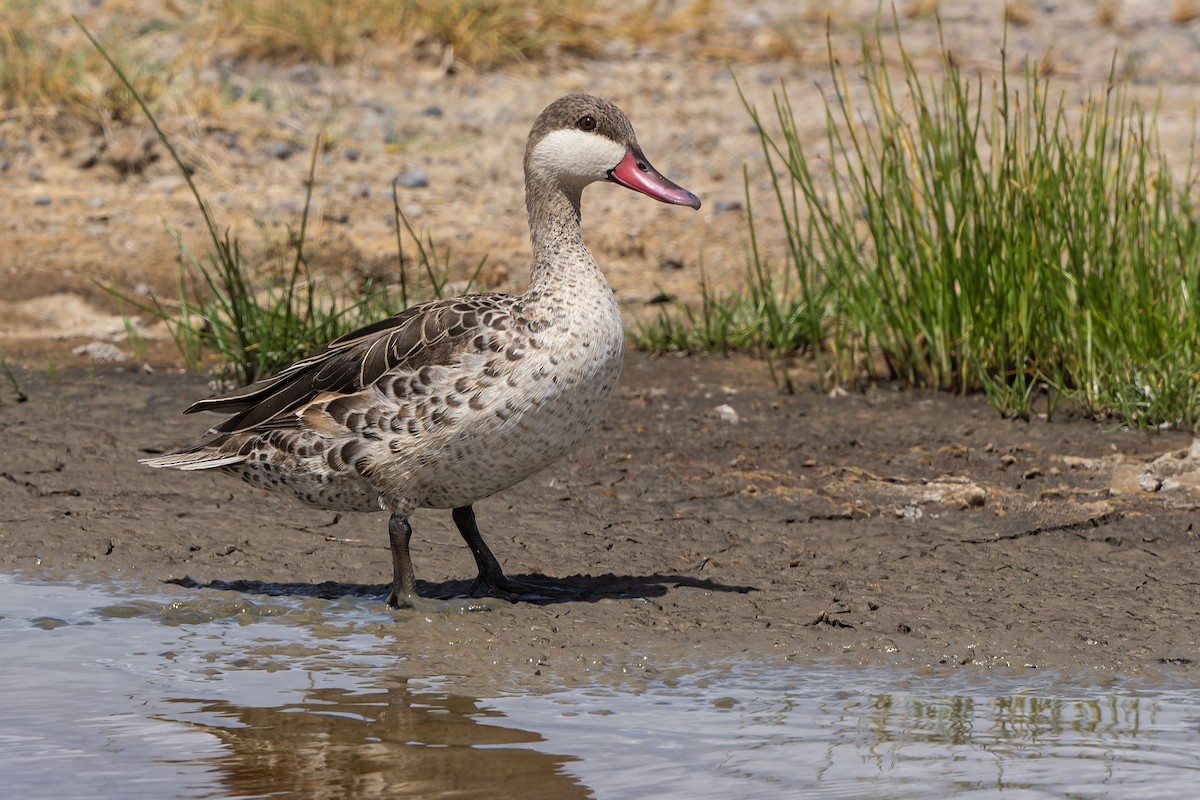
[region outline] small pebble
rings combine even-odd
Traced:
[[[427,174],[421,169],[414,167],[409,167],[396,175],[395,182],[405,188],[423,188],[429,186],[429,180]]]
[[[283,215],[298,215],[302,213],[304,209],[304,202],[296,198],[285,198],[276,202],[273,207],[275,213]]]
[[[1163,486],[1163,481],[1159,478],[1148,473],[1140,475],[1137,481],[1138,485],[1144,490],[1150,492],[1157,492],[1161,490]]]
[[[741,201],[733,200],[726,200],[718,199],[713,204],[713,214],[721,214],[741,210],[743,206]]]
[[[52,202],[52,198],[48,196],[42,195],[38,195],[34,200],[35,205],[40,206],[49,206]]]
[[[722,421],[735,425],[740,422],[740,417],[735,409],[731,406],[727,404],[723,404],[712,409]]]
[[[354,147],[347,147],[344,152],[345,157],[348,161],[355,162],[360,158],[360,151]]]
[[[294,153],[294,146],[289,142],[275,141],[268,148],[268,154],[272,157],[281,160],[289,158]]]
[[[171,174],[162,176],[152,179],[145,184],[144,188],[145,192],[157,194],[160,193],[164,194],[171,193],[184,186],[185,182],[183,178],[175,174]]]
[[[977,486],[972,486],[964,492],[962,498],[964,506],[977,508],[985,505],[987,501],[987,492],[983,487]]]
[[[124,353],[113,344],[104,342],[93,342],[88,344],[79,346],[72,349],[73,354],[87,357],[96,362],[123,362],[126,358]]]
[[[293,68],[288,76],[295,83],[306,86],[316,86],[319,82],[319,76],[316,70],[312,66],[305,64]]]

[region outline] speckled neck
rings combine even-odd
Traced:
[[[584,275],[594,274],[608,288],[593,258],[588,251],[582,237],[580,203],[581,189],[563,186],[550,176],[531,173],[526,175],[526,202],[530,227],[533,259],[530,276],[530,292],[544,291],[573,282]]]

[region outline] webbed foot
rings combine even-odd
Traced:
[[[468,596],[473,596],[485,587],[490,594],[514,602],[548,602],[583,599],[584,594],[577,590],[551,583],[539,583],[508,578],[480,535],[472,506],[453,508],[452,515],[460,533],[474,556],[478,569],[478,575],[467,591]]]
[[[490,597],[479,598],[471,597],[443,599],[422,597],[414,592],[409,593],[398,591],[394,585],[385,603],[391,609],[410,609],[423,613],[445,614],[454,613],[469,613],[500,608],[507,604],[500,600]]]
[[[552,602],[584,599],[585,594],[573,588],[550,582],[543,583],[510,578],[500,571],[493,573],[481,572],[467,590],[468,597],[476,597],[481,590],[486,590],[487,594],[513,602]]]

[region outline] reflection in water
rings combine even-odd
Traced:
[[[591,795],[578,781],[563,772],[562,765],[571,758],[507,746],[537,741],[537,734],[501,726],[501,714],[480,710],[478,701],[457,695],[431,692],[428,688],[413,694],[405,685],[370,691],[320,688],[307,692],[301,700],[272,707],[243,707],[224,701],[174,700],[196,708],[169,716],[215,736],[229,749],[226,754],[204,760],[215,769],[229,795],[322,798],[412,797],[417,798],[583,798]]]
[[[546,741],[529,746],[581,757],[567,767],[602,796],[629,797],[663,796],[772,798],[782,795],[907,798],[994,796],[1002,790],[1005,797],[1108,797],[1154,791],[1154,798],[1193,798],[1200,779],[1200,706],[1192,694],[1164,692],[1149,697],[1108,693],[1056,698],[1065,688],[1046,678],[1022,685],[1005,678],[970,673],[909,679],[886,671],[839,667],[790,671],[742,669],[725,676],[681,682],[676,688],[656,688],[633,697],[611,692],[572,692],[542,698],[514,697],[488,701],[519,727],[537,730]],[[622,763],[623,771],[614,774],[608,763]],[[608,762],[596,754],[619,752]]]
[[[258,604],[225,593],[122,597],[119,603],[98,588],[19,584],[0,575],[0,768],[5,792],[15,797],[225,798],[273,797],[770,798],[797,796],[887,797],[1119,797],[1192,798],[1200,781],[1200,703],[1193,689],[1086,689],[1028,673],[1020,679],[966,669],[921,676],[896,670],[744,663],[679,672],[638,686],[593,684],[581,689],[547,686],[478,699],[454,692],[454,680],[428,676],[428,661],[402,637],[403,623],[348,600],[286,599]]]
[[[1021,693],[987,696],[977,687],[960,686],[973,694],[878,693],[861,702],[847,701],[839,706],[823,777],[834,781],[847,780],[841,769],[857,754],[874,768],[878,786],[887,781],[915,780],[933,764],[939,770],[938,785],[945,785],[956,797],[1003,790],[1031,796],[1067,794],[1082,797],[1126,796],[1138,786],[1160,797],[1188,797],[1200,777],[1200,755],[1196,750],[1200,737],[1200,709],[1188,695],[1168,693],[1156,697],[1116,694],[1071,698],[1039,696],[1035,687]],[[897,796],[920,796],[911,790]],[[849,758],[837,751],[850,749]]]

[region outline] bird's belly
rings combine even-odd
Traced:
[[[523,481],[563,456],[599,423],[620,373],[623,359],[623,338],[616,334],[597,348],[552,355],[546,350],[528,356],[501,377],[487,373],[482,360],[429,369],[418,394],[409,387],[396,396],[381,388],[364,400],[366,411],[350,411],[320,434],[316,429],[265,437],[246,461],[225,469],[259,487],[286,492],[307,503],[330,510],[373,511],[384,509],[406,513],[417,507],[449,508],[469,505]]]
[[[595,427],[603,415],[622,368],[619,352],[583,365],[560,361],[535,367],[521,374],[526,379],[503,383],[481,396],[443,429],[418,441],[389,443],[389,450],[411,450],[378,472],[376,483],[386,494],[408,498],[419,507],[448,508],[468,505],[519,483],[561,458]]]
[[[326,510],[339,511],[372,512],[382,510],[379,490],[361,475],[353,471],[336,472],[328,468],[327,462],[322,459],[302,459],[284,455],[275,458],[230,465],[221,470],[235,476],[255,487],[290,494],[300,501]]]

